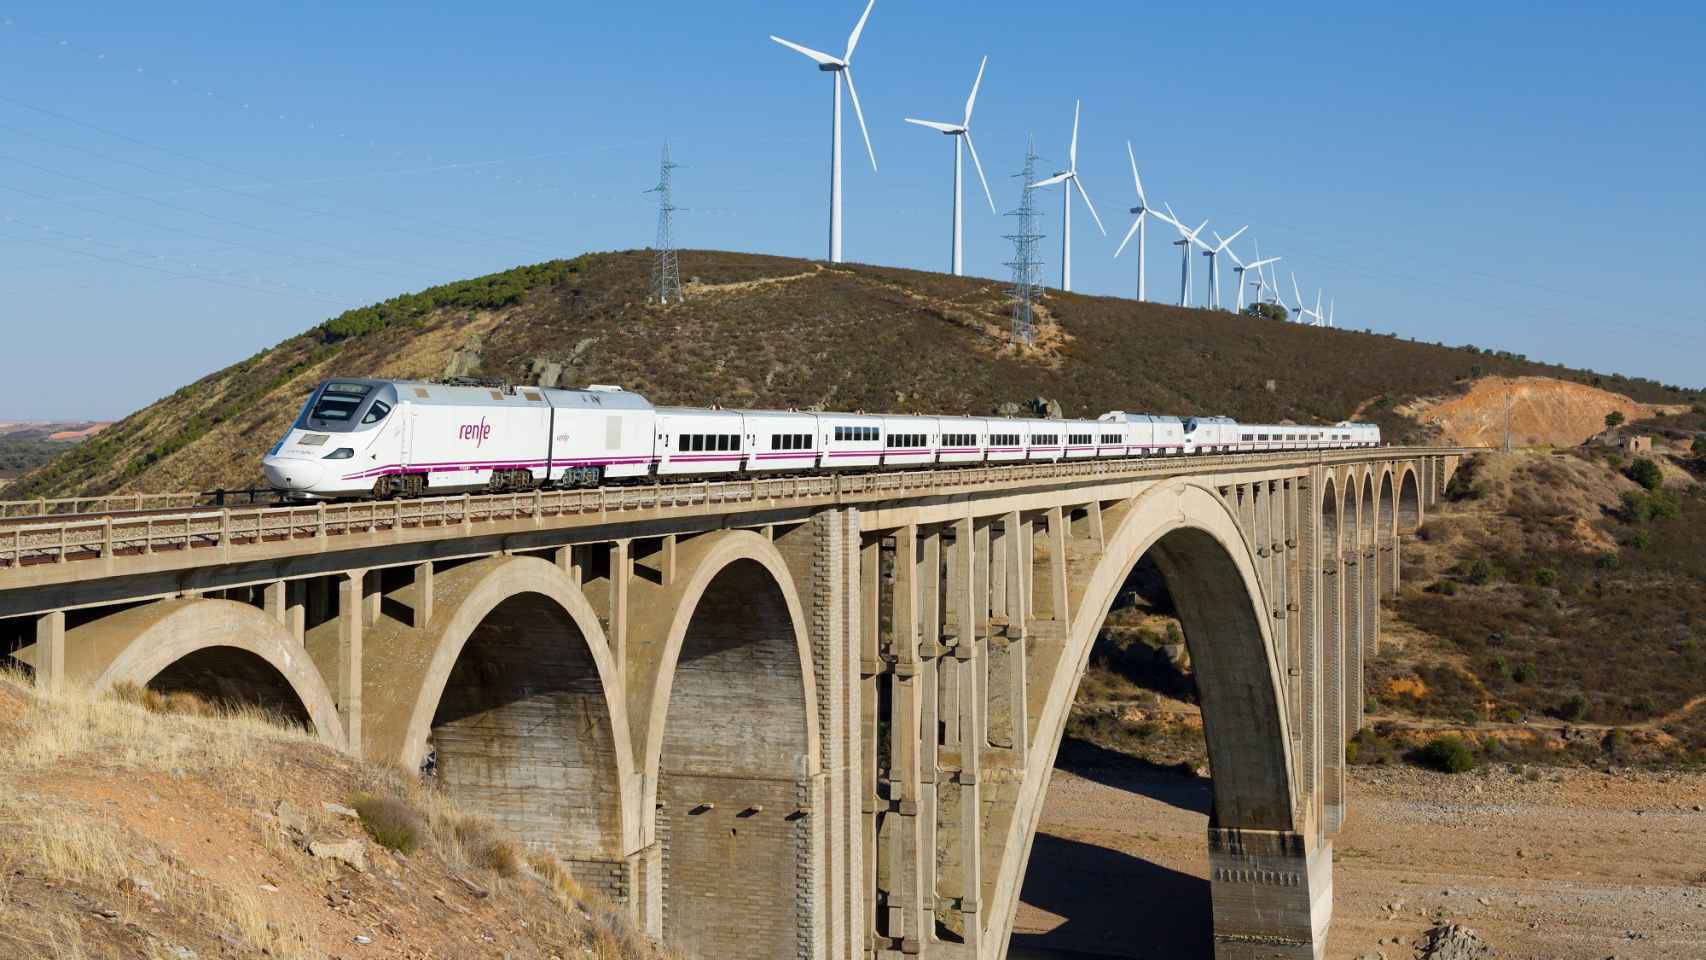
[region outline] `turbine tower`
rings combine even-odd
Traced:
[[[954,276],[963,275],[962,248],[962,142],[970,153],[986,195],[992,214],[997,212],[969,130],[973,109],[987,61],[986,55],[982,61],[973,87],[966,103],[963,121],[957,124],[906,118],[906,122],[938,131],[954,139],[953,197],[951,271]]]
[[[1087,194],[1080,181],[1076,167],[1076,154],[1081,100],[1075,104],[1075,113],[1073,131],[1069,153],[1068,169],[1058,173],[1054,176],[1030,185],[1034,187],[1044,187],[1059,183],[1063,184],[1063,250],[1061,290],[1069,293],[1071,289],[1071,229],[1072,191],[1075,186],[1104,237],[1106,232]]]
[[[1152,211],[1157,218],[1174,226],[1182,238],[1173,244],[1182,248],[1181,283],[1180,306],[1189,308],[1190,304],[1190,291],[1192,284],[1192,270],[1191,247],[1194,245],[1207,246],[1197,237],[1207,224],[1207,219],[1194,230],[1188,229],[1177,218],[1169,204],[1164,203],[1165,213],[1158,211]]]
[[[1226,250],[1229,244],[1249,228],[1246,225],[1233,233],[1231,237],[1222,239],[1218,233],[1213,233],[1218,243],[1213,247],[1209,247],[1204,243],[1203,255],[1209,259],[1210,275],[1210,286],[1211,290],[1210,305],[1211,309],[1220,309],[1221,305],[1220,288],[1221,290],[1218,262],[1219,255]]]
[[[1320,325],[1320,317],[1319,310],[1312,311],[1308,309],[1302,297],[1296,280],[1295,273],[1291,273],[1291,279],[1294,290],[1294,296],[1297,304],[1296,311],[1299,318],[1298,322],[1303,322],[1303,318],[1313,318],[1312,326]]]
[[[1146,221],[1148,213],[1146,196],[1135,163],[1135,155],[1128,139],[1128,154],[1131,164],[1138,204],[1129,211],[1136,216],[1132,226],[1114,255],[1117,259],[1135,234],[1138,241],[1137,250],[1138,270],[1137,299],[1141,302],[1146,300]]]
[[[849,64],[876,0],[869,0],[867,7],[850,35],[845,54],[839,58],[772,35],[770,39],[815,61],[819,70],[834,74],[833,92],[829,248],[829,258],[832,263],[842,263],[842,178],[841,89],[843,74],[874,170],[877,166]]]

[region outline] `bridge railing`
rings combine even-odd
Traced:
[[[0,517],[0,569],[281,541],[324,540],[355,534],[421,528],[461,528],[466,534],[502,522],[645,511],[704,512],[756,504],[809,505],[880,499],[959,488],[1151,477],[1278,465],[1296,467],[1366,460],[1469,452],[1462,449],[1385,449],[1269,453],[1130,460],[1091,460],[892,472],[784,477],[457,496],[405,500],[332,502],[271,506],[206,508],[194,505],[203,494],[137,494],[112,497],[33,501],[35,513]]]

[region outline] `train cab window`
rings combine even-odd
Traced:
[[[376,400],[368,412],[363,418],[361,422],[365,425],[377,423],[384,419],[390,413],[391,407],[382,401]]]
[[[325,386],[305,419],[341,423],[349,422],[372,388],[363,384],[331,382]]]

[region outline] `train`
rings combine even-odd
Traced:
[[[1378,447],[1382,441],[1376,424],[1343,422],[1330,426],[1244,425],[1229,417],[1180,417],[1110,411],[1093,420],[746,410],[657,406],[622,387],[597,385],[579,389],[342,378],[320,382],[283,438],[262,459],[266,482],[288,500],[406,497],[756,476],[1041,462]]]

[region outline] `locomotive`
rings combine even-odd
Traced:
[[[291,500],[410,496],[596,486],[607,483],[968,465],[1378,447],[1382,441],[1376,425],[1344,422],[1331,426],[1249,425],[1224,417],[1176,417],[1111,411],[1092,421],[660,407],[619,387],[597,385],[575,390],[520,386],[485,386],[343,377],[323,382],[312,392],[290,429],[262,460],[267,483]]]

